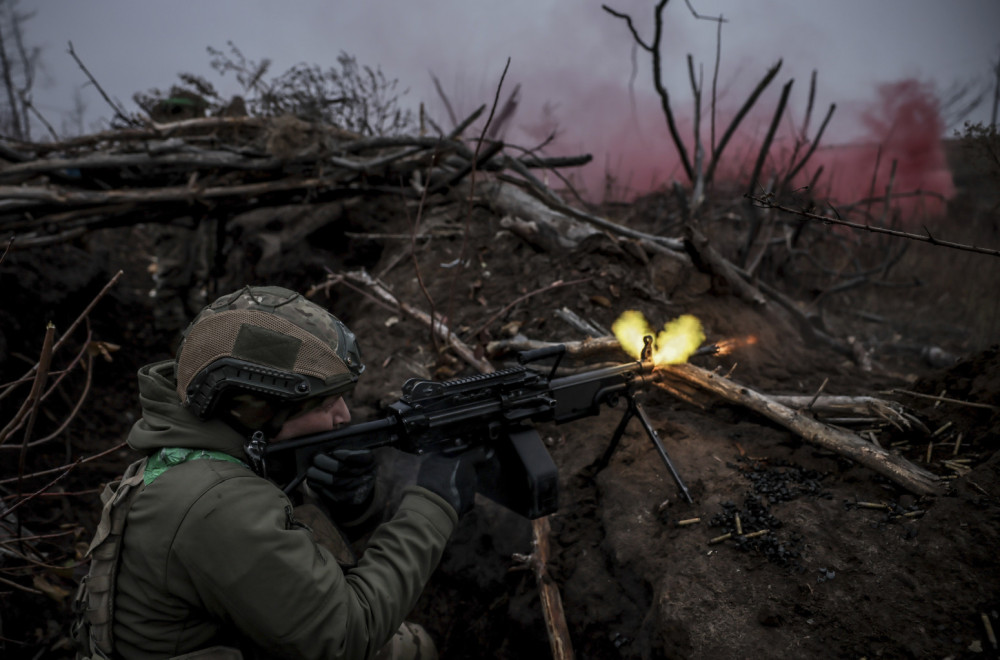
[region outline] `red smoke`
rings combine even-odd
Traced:
[[[891,180],[894,195],[924,191],[934,195],[902,197],[893,201],[891,206],[899,211],[902,220],[916,219],[923,214],[939,214],[945,207],[941,198],[950,198],[954,193],[952,177],[946,161],[942,139],[944,128],[936,96],[930,86],[911,79],[879,86],[877,101],[862,113],[860,119],[867,133],[866,138],[862,143],[824,149],[816,154],[811,163],[813,171],[820,165],[824,166],[825,185],[820,181],[820,192],[836,204],[849,204],[871,196],[883,197]],[[877,203],[872,210],[881,213],[881,206]],[[895,176],[891,175],[895,162]]]
[[[792,186],[806,186],[821,165],[824,169],[817,183],[816,196],[840,206],[854,204],[871,196],[883,198],[895,163],[892,189],[895,194],[925,191],[937,196],[906,196],[893,200],[891,210],[898,210],[903,221],[943,210],[942,198],[950,198],[954,190],[941,139],[944,129],[936,97],[930,86],[911,79],[879,86],[876,99],[855,119],[864,128],[864,140],[847,145],[830,145],[834,127],[853,121],[842,108],[835,113],[819,147]],[[564,171],[591,201],[632,198],[669,185],[675,179],[688,186],[656,95],[648,92],[637,92],[635,107],[630,103],[628,92],[615,82],[575,81],[572,76],[564,76],[559,89],[575,100],[573,106],[547,107],[544,118],[533,121],[523,114],[513,122],[538,143],[555,127],[560,138],[550,146],[549,153],[572,154],[591,153],[595,160],[585,168]],[[733,182],[745,190],[777,99],[764,96],[727,146],[715,178],[717,183]],[[773,142],[760,179],[765,183],[787,171],[795,142],[790,122],[784,120]],[[692,122],[684,103],[674,103],[679,132],[687,144],[689,158],[693,160]],[[891,221],[879,201],[862,207],[872,212],[871,222]],[[809,138],[813,138],[826,108],[815,108]],[[702,140],[708,149],[710,120],[707,110],[702,120]],[[716,123],[717,139],[730,120],[721,109]],[[549,176],[548,183],[558,188],[560,184]],[[612,190],[606,185],[609,175],[613,180]],[[800,159],[806,149],[804,145],[797,154]]]

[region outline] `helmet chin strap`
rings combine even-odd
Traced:
[[[259,428],[255,429],[241,428],[240,432],[248,436],[243,448],[251,467],[255,473],[262,477],[267,478],[267,467],[265,459],[265,449],[271,439],[279,434],[284,424],[295,412],[295,406],[281,406],[274,415]]]
[[[224,411],[220,416],[223,421],[246,438],[243,445],[243,450],[253,471],[261,477],[267,478],[267,467],[265,459],[265,448],[272,438],[277,436],[287,419],[293,415],[296,407],[285,405],[279,407],[266,421],[249,426],[232,410]]]

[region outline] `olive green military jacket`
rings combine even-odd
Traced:
[[[127,658],[164,658],[219,644],[250,647],[265,656],[297,658],[363,658],[372,656],[390,637],[410,611],[438,563],[458,517],[442,498],[417,486],[407,490],[394,517],[375,530],[357,566],[344,572],[326,548],[317,545],[309,530],[295,521],[291,502],[280,489],[239,462],[207,458],[175,464],[144,485],[128,514],[115,596],[114,631],[116,653]],[[143,416],[132,429],[127,442],[140,453],[151,454],[165,447],[208,449],[242,459],[242,436],[220,421],[200,422],[180,404],[175,389],[173,361],[144,366],[139,375]]]

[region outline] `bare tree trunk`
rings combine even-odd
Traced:
[[[20,140],[26,139],[24,131],[21,125],[21,119],[13,75],[11,61],[8,56],[3,34],[2,23],[0,20],[0,74],[3,78],[3,82],[6,92],[10,111],[11,131],[14,137]],[[11,30],[18,30],[18,24],[12,20]],[[13,16],[13,11],[7,8],[8,12]]]
[[[991,125],[995,127],[997,126],[998,111],[998,105],[1000,105],[1000,57],[994,65],[995,78],[994,87],[994,95],[991,116]]]

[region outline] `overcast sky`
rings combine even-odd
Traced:
[[[511,60],[504,90],[523,85],[516,127],[527,131],[507,136],[528,146],[530,128],[541,123],[543,104],[554,108],[566,151],[590,151],[598,161],[614,162],[625,131],[642,144],[664,139],[663,119],[652,86],[648,53],[638,52],[635,84],[636,112],[631,109],[627,90],[633,71],[633,41],[624,22],[607,14],[595,0],[374,0],[349,2],[330,0],[218,0],[155,2],[132,0],[21,0],[21,8],[37,11],[26,27],[28,42],[42,47],[46,77],[36,86],[35,102],[56,127],[86,78],[66,52],[68,41],[109,95],[130,106],[133,92],[170,86],[181,71],[204,74],[221,89],[235,94],[235,81],[219,78],[210,70],[206,46],[222,48],[231,40],[251,59],[271,58],[275,75],[300,62],[329,65],[342,50],[400,80],[412,105],[421,99],[443,125],[448,120],[431,83],[430,72],[436,73],[460,115],[491,101],[508,56]],[[943,91],[956,82],[990,80],[990,63],[1000,57],[1000,0],[689,0],[698,13],[725,16],[719,83],[721,105],[737,106],[771,63],[783,58],[783,67],[760,105],[771,109],[784,82],[796,78],[789,108],[801,119],[812,69],[819,71],[815,126],[830,102],[839,104],[825,141],[842,141],[864,137],[857,117],[877,102],[879,85],[912,78]],[[664,78],[679,116],[690,117],[691,100],[685,55],[692,53],[710,88],[716,48],[716,23],[695,19],[683,0],[672,0],[666,8],[663,44]],[[643,38],[652,37],[652,0],[605,0],[610,7],[632,15]],[[87,131],[110,111],[89,86],[81,91],[88,108]],[[988,100],[971,119],[986,120],[991,109]]]

